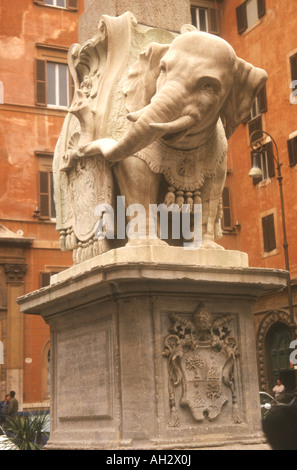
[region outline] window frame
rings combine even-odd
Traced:
[[[266,214],[261,216],[262,239],[263,247],[263,252],[264,256],[268,256],[276,254],[277,248],[277,240],[275,226],[276,226],[275,221],[275,216],[274,212],[270,212]],[[269,231],[273,226],[273,232]]]
[[[229,186],[225,186],[223,189],[222,196],[222,210],[223,214],[222,221],[222,227],[223,231],[233,231],[232,214],[232,210],[231,197],[230,190]],[[225,223],[228,217],[230,221],[230,225],[229,225]],[[227,214],[227,217],[224,215]]]
[[[37,55],[35,59],[35,105],[39,107],[46,107],[50,109],[59,109],[66,112],[72,101],[74,88],[73,83],[73,79],[69,70],[68,63],[68,47],[40,43],[36,43]],[[47,63],[61,64],[67,66],[67,106],[56,104],[47,104]]]
[[[266,12],[266,5],[265,0],[246,0],[244,2],[239,5],[236,9],[237,30],[239,35],[243,34],[246,31],[248,31],[256,26],[261,18],[265,16]],[[257,2],[257,14],[258,20],[251,24],[248,23],[247,6],[247,5],[251,3],[253,1]]]
[[[206,10],[206,14],[207,28],[206,32],[218,35],[219,33],[219,27],[218,8],[216,4],[213,0],[197,1],[193,0],[190,5],[190,11],[191,15],[192,23],[199,31],[205,31],[198,28],[198,26],[194,24],[193,19],[193,14],[192,9],[202,10]]]
[[[53,171],[52,167],[53,161],[53,152],[35,151],[35,155],[38,159],[38,206],[39,212],[38,219],[51,222],[56,222],[56,210],[52,211],[52,208],[55,207],[53,185]],[[41,178],[45,178],[42,183]],[[46,187],[44,188],[44,182]],[[44,208],[46,209],[44,212]]]
[[[290,167],[293,167],[297,165],[297,135],[290,137],[287,141],[287,147],[288,151],[289,163]]]
[[[39,6],[48,7],[48,8],[64,10],[75,12],[77,12],[79,8],[79,0],[64,0],[65,2],[65,7],[63,7],[55,5],[50,5],[45,3],[46,0],[33,0],[33,3]],[[54,0],[55,4],[57,0]]]
[[[271,180],[271,178],[275,177],[275,162],[273,152],[273,145],[271,141],[267,141],[263,146],[263,150],[262,152],[252,151],[251,154],[251,162],[253,162],[253,157],[256,152],[260,155],[260,159],[259,166],[261,168],[263,177],[258,178],[260,177],[253,178],[253,184],[256,185],[263,182],[267,182]],[[263,161],[265,163],[266,171],[266,178],[263,173]]]

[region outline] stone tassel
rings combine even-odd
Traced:
[[[179,207],[181,211],[182,208],[183,203],[184,205],[184,192],[180,190],[176,191],[176,203]]]
[[[165,197],[164,203],[165,203],[168,208],[170,205],[175,203],[175,196],[174,191],[175,193],[175,188],[173,186],[169,186],[171,187],[168,187],[168,191]]]

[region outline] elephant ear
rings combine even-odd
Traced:
[[[239,125],[246,120],[247,117],[250,112],[255,99],[265,84],[268,78],[267,73],[262,69],[255,67],[241,59],[237,58],[235,69],[233,86],[230,91],[221,109],[221,113],[225,126],[226,137],[229,139]]]
[[[128,112],[134,112],[144,107],[150,103],[151,99],[156,94],[156,82],[160,72],[159,64],[162,57],[169,50],[170,44],[165,44],[151,43],[148,49],[140,54],[138,59],[131,68],[127,77],[126,86],[122,89],[126,97],[126,105]]]

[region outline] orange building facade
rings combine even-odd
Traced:
[[[296,230],[297,198],[297,168],[296,163],[297,109],[294,90],[297,84],[296,55],[297,49],[295,4],[289,0],[227,0],[216,3],[220,20],[220,35],[233,46],[238,56],[258,67],[265,69],[268,75],[268,80],[265,88],[257,98],[251,114],[230,139],[228,153],[228,174],[226,182],[226,192],[229,197],[225,202],[228,225],[222,243],[225,248],[248,252],[250,266],[257,267],[285,269],[290,268],[290,282],[289,291],[262,298],[255,307],[255,334],[257,351],[260,387],[270,393],[277,378],[281,378],[288,390],[294,389],[296,385],[294,368],[290,361],[290,341],[297,338],[292,323],[296,318],[295,308],[297,300],[296,286],[297,270]],[[258,178],[249,177],[252,161],[251,140],[261,138],[262,148],[256,150],[256,165],[261,168],[262,177]],[[279,182],[278,163],[280,168],[284,204],[282,209]],[[288,261],[285,260],[286,239],[287,243]]]
[[[52,160],[55,147],[71,96],[71,84],[67,68],[67,53],[69,46],[78,41],[78,20],[83,8],[83,0],[15,0],[11,2],[0,0],[1,23],[0,32],[0,53],[1,57],[0,78],[1,83],[0,120],[0,314],[0,340],[3,346],[4,357],[0,366],[0,388],[1,398],[11,390],[15,390],[21,407],[31,403],[47,403],[49,397],[48,380],[49,348],[49,329],[40,317],[20,315],[16,300],[18,296],[35,290],[49,283],[50,273],[60,271],[72,265],[70,253],[62,253],[59,248],[58,235],[55,228],[55,213],[52,190]]]
[[[50,358],[48,327],[40,317],[20,314],[16,301],[18,297],[48,284],[50,275],[73,265],[71,255],[60,251],[55,224],[51,171],[53,154],[71,98],[72,85],[66,68],[68,47],[78,41],[78,20],[83,11],[84,0],[15,0],[11,2],[0,0],[1,27],[0,32],[0,158],[0,343],[3,347],[3,361],[0,354],[0,389],[1,397],[14,388],[22,407],[47,405],[49,396],[48,369]],[[249,266],[285,269],[282,216],[279,187],[275,159],[276,150],[270,137],[264,133],[263,146],[256,162],[261,167],[262,177],[257,179],[249,177],[252,159],[249,134],[255,129],[261,129],[273,137],[277,145],[283,180],[284,205],[291,278],[291,310],[288,291],[263,298],[255,306],[255,333],[259,370],[260,388],[270,392],[276,377],[281,377],[289,390],[295,386],[294,370],[289,362],[289,344],[294,335],[290,326],[297,299],[297,250],[295,250],[297,198],[297,108],[294,97],[294,82],[297,78],[297,41],[295,37],[294,1],[285,0],[189,0],[189,11],[192,15],[192,21],[198,28],[221,36],[231,44],[239,57],[267,71],[269,77],[264,91],[257,99],[251,114],[230,139],[228,153],[228,174],[223,198],[224,236],[220,242],[225,248],[249,253]]]

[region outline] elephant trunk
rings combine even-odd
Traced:
[[[166,84],[153,98],[150,104],[141,110],[127,116],[134,123],[124,136],[118,142],[112,141],[110,145],[105,145],[100,149],[104,156],[110,161],[118,161],[126,157],[133,155],[156,140],[168,133],[175,133],[190,127],[194,124],[194,119],[189,116],[182,116],[182,112],[184,108],[185,96],[184,90],[173,84]]]

